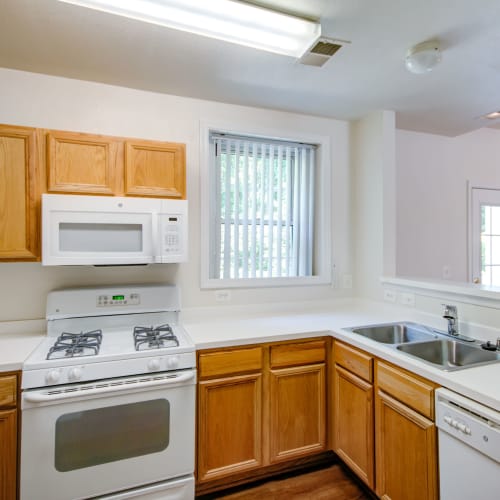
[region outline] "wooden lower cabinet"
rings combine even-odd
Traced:
[[[326,446],[326,403],[325,380],[325,364],[319,364],[271,370],[270,375],[270,462],[278,462],[324,450]]]
[[[199,382],[198,391],[198,412],[200,417],[198,421],[198,480],[203,481],[222,477],[262,466],[262,375],[258,373],[248,375],[229,377]]]
[[[340,366],[336,364],[334,370],[334,380],[333,389],[334,393],[333,406],[334,432],[334,450],[342,459],[370,488],[374,489],[375,485],[374,476],[374,422],[373,399],[373,385]]]
[[[17,392],[18,394],[18,373],[9,373],[11,374],[0,375],[0,500],[15,500],[17,493],[17,461],[18,453],[17,449],[18,437],[17,433],[18,427]]]
[[[0,499],[5,500],[13,500],[16,498],[17,483],[17,476],[16,472],[17,466],[17,410],[0,410]]]
[[[326,461],[327,435],[326,431],[327,371],[327,338],[261,344],[250,346],[239,346],[222,349],[211,349],[198,352],[198,391],[197,466],[196,477],[198,494],[211,492],[302,466]]]
[[[377,467],[376,492],[382,499],[393,500],[429,500],[438,498],[437,483],[437,462],[436,429],[433,422],[390,396],[379,390],[377,394],[376,403],[376,461]]]

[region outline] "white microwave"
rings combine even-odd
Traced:
[[[188,239],[188,205],[186,200],[176,200],[153,198],[109,197],[80,195],[42,194],[42,265],[131,265],[157,263],[177,263],[187,261]]]

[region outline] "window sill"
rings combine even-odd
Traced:
[[[203,280],[201,284],[201,289],[217,289],[238,288],[242,289],[251,288],[291,287],[302,286],[331,285],[331,280],[329,277],[321,276],[310,276],[312,277],[270,278],[250,278],[228,279],[213,279]]]

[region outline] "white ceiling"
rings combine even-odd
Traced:
[[[1,0],[0,19],[0,67],[4,67],[94,81],[165,93],[344,119],[356,119],[375,109],[391,109],[397,112],[397,127],[453,136],[488,125],[498,126],[480,116],[500,108],[500,0],[261,0],[261,4],[320,19],[323,35],[352,41],[321,68],[301,65],[293,59],[99,12],[53,0]],[[443,61],[431,74],[413,75],[405,70],[403,60],[407,47],[434,37],[440,39],[443,50]]]

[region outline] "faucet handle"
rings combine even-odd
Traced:
[[[443,304],[441,305],[445,308],[443,314],[443,318],[450,319],[456,319],[458,318],[458,314],[457,307],[453,305]]]

